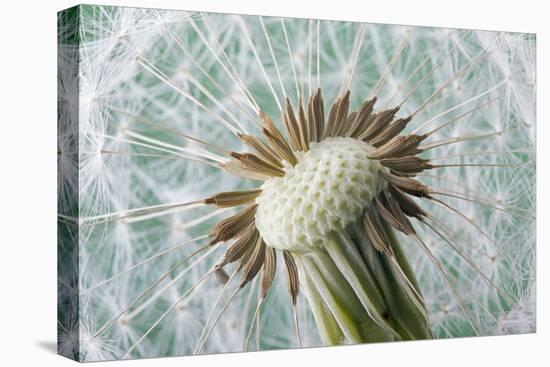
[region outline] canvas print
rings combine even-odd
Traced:
[[[128,359],[525,333],[535,332],[535,150],[536,36],[532,34],[228,14],[87,5],[80,5],[58,13],[58,353],[80,361]]]

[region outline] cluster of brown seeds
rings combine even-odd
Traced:
[[[430,134],[418,135],[414,134],[400,135],[413,116],[395,119],[399,107],[374,112],[376,97],[364,102],[357,111],[349,112],[350,91],[334,102],[325,123],[324,105],[321,90],[319,89],[309,100],[306,111],[300,101],[297,116],[288,99],[282,112],[282,121],[288,140],[268,116],[262,113],[263,133],[266,141],[252,135],[239,135],[243,142],[252,149],[254,153],[229,153],[233,159],[223,166],[226,171],[251,179],[264,180],[285,175],[283,161],[293,166],[298,164],[297,151],[307,152],[312,142],[318,142],[331,137],[343,137],[352,138],[366,142],[374,148],[367,158],[378,161],[386,168],[378,172],[388,185],[371,203],[365,203],[364,226],[370,241],[377,250],[389,256],[393,255],[385,224],[408,235],[416,233],[408,218],[412,217],[423,220],[427,215],[409,195],[430,199],[430,189],[413,177],[425,169],[435,168],[429,161],[416,156],[424,150],[419,146]],[[228,263],[239,262],[237,271],[242,271],[243,277],[240,287],[244,287],[261,272],[261,298],[265,297],[273,281],[276,270],[276,250],[265,243],[255,225],[256,199],[261,193],[261,189],[219,193],[208,198],[203,202],[220,207],[233,207],[247,205],[244,209],[218,223],[211,232],[211,245],[234,239],[216,268],[218,279],[224,283],[229,278],[223,269]],[[298,271],[291,252],[284,249],[283,253],[291,296],[295,305],[299,289]]]

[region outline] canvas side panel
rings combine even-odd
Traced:
[[[57,324],[58,332],[57,349],[59,354],[74,360],[80,360],[79,345],[79,230],[78,222],[79,214],[79,103],[79,14],[80,8],[76,6],[59,12],[57,20],[58,32],[58,58],[57,81],[58,100],[57,131],[57,155],[58,239],[57,259],[58,283]]]

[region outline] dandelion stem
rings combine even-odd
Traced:
[[[356,320],[351,319],[349,314],[345,310],[345,309],[335,297],[333,293],[329,289],[326,280],[315,282],[319,293],[338,324],[340,329],[348,340],[356,343],[360,343],[362,339],[359,331],[357,328],[357,324]],[[297,257],[297,263],[302,265],[303,272],[308,274],[312,278],[320,280],[324,278],[318,270],[318,266],[309,259],[300,257]]]
[[[304,290],[310,306],[313,312],[314,317],[322,339],[325,345],[338,345],[344,342],[345,337],[340,327],[320,295],[315,283],[306,272],[301,272],[304,274],[301,278]],[[299,261],[298,265],[302,265]]]

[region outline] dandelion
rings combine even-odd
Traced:
[[[534,292],[534,39],[531,35],[323,21],[92,6],[79,6],[59,14],[59,300],[60,353],[81,360],[99,360],[482,335],[533,332],[535,327]]]

